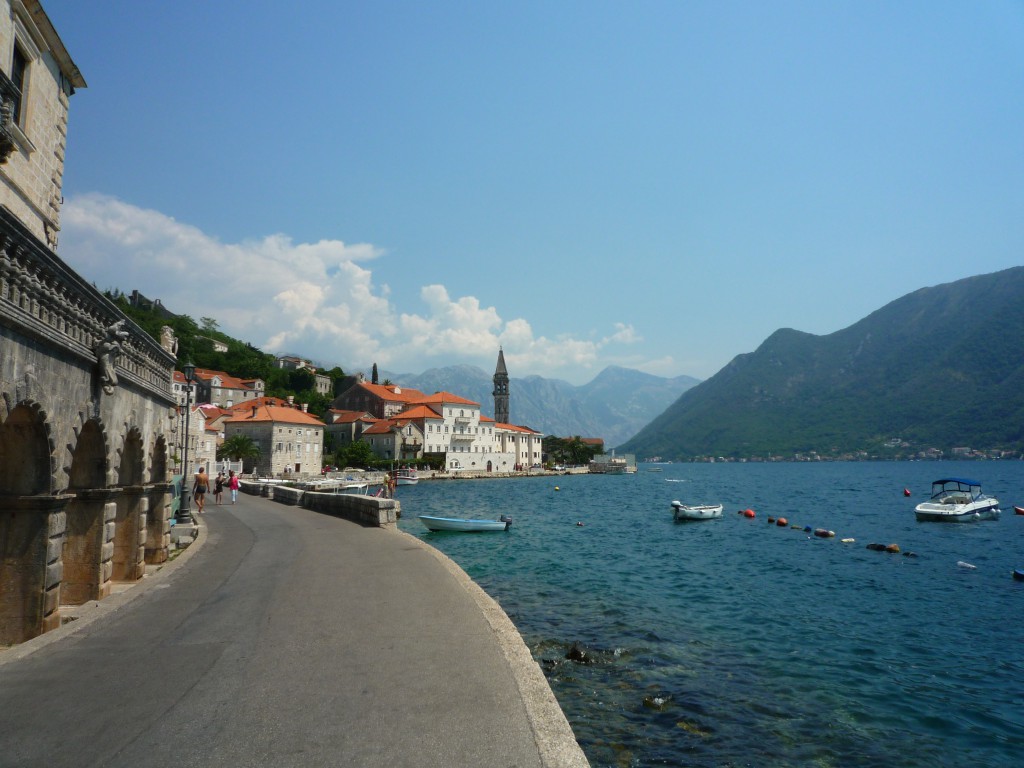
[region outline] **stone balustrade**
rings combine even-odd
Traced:
[[[117,307],[46,248],[33,239],[27,229],[6,209],[0,208],[0,313],[22,332],[47,345],[61,348],[88,366],[99,363],[103,343],[116,333],[117,348],[108,358],[117,378],[128,380],[146,392],[171,400],[171,375],[176,359],[144,331],[121,313]]]

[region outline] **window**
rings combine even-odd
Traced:
[[[25,98],[25,89],[27,85],[28,60],[18,43],[14,45],[12,63],[11,80],[18,89],[19,94],[14,101],[13,110],[13,120],[18,126],[22,125],[23,113],[23,105]]]

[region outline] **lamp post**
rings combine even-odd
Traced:
[[[188,491],[188,447],[189,439],[191,387],[194,380],[195,366],[190,362],[182,366],[186,383],[185,424],[181,492],[177,521],[179,524],[191,523],[191,515]]]

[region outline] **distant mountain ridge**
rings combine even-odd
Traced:
[[[633,436],[699,380],[688,376],[665,378],[611,365],[585,385],[576,386],[560,379],[548,379],[535,375],[522,378],[510,377],[510,420],[516,424],[528,426],[546,435],[596,437],[604,439],[607,447],[611,448]],[[448,391],[480,403],[482,414],[494,418],[492,373],[467,364],[427,370],[420,374],[379,374],[379,380],[389,379],[398,384],[425,392]]]
[[[918,290],[886,305],[848,328],[823,337],[783,328],[770,335],[755,352],[738,356],[717,374],[689,391],[619,449],[643,456],[658,455],[676,460],[704,456],[762,457],[813,451],[831,455],[847,451],[872,451],[894,439],[921,448],[934,447],[947,452],[958,447],[1020,449],[1024,446],[1024,266]]]

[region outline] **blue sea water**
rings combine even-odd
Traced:
[[[1020,766],[1024,759],[1024,583],[1012,580],[1012,569],[1024,567],[1024,516],[1014,516],[1012,505],[1024,505],[1024,461],[962,463],[678,464],[626,476],[590,475],[506,479],[435,481],[398,489],[404,516],[399,526],[449,555],[506,610],[536,657],[592,766]],[[948,475],[975,478],[1002,503],[1002,519],[968,524],[918,523],[912,507],[927,498],[932,480]],[[415,517],[420,514],[494,518],[511,513],[515,522],[508,533],[470,534],[429,533]],[[676,523],[669,503],[675,498],[690,504],[723,502],[722,520]],[[786,517],[791,525],[835,530],[835,539],[768,524],[767,517]],[[565,659],[574,642],[587,651],[591,664]],[[868,550],[866,543],[899,544],[901,555]],[[736,514],[747,507],[757,511],[754,520]]]

